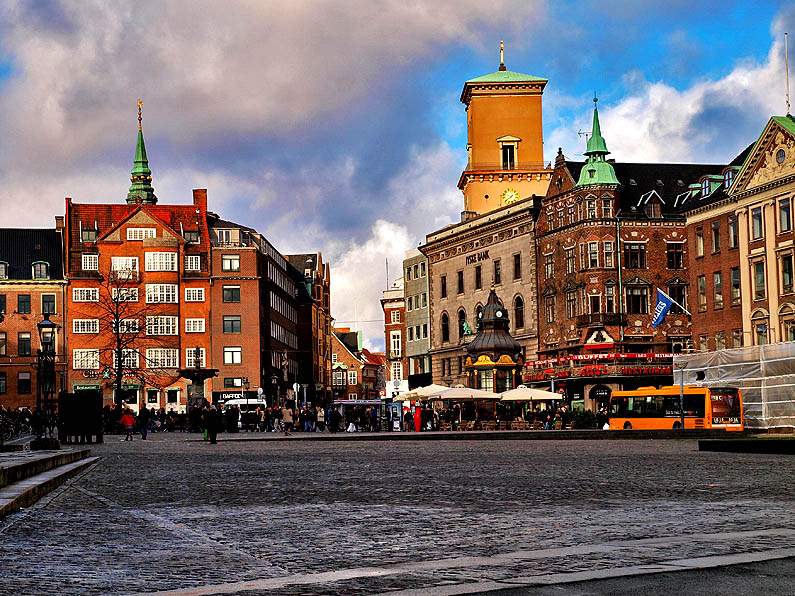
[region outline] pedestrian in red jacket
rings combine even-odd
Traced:
[[[121,418],[120,421],[121,426],[125,429],[126,433],[125,441],[132,441],[132,434],[134,430],[135,420],[131,411],[129,408],[127,408]]]

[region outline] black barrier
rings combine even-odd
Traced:
[[[73,393],[60,392],[58,400],[58,433],[61,443],[68,444],[100,443],[104,442],[103,433],[103,417],[102,413],[103,399],[102,393],[97,390],[78,390]]]

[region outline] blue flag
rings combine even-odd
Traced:
[[[655,328],[663,322],[666,316],[672,307],[674,302],[667,294],[658,288],[657,293],[657,301],[655,309],[654,316],[652,323],[653,328]]]

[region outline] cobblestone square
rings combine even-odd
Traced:
[[[514,579],[589,572],[714,556],[729,556],[795,548],[795,507],[791,490],[795,475],[789,456],[698,452],[696,441],[439,441],[329,442],[223,441],[211,446],[195,435],[175,433],[122,443],[115,435],[91,450],[103,460],[29,509],[9,517],[0,524],[0,594],[34,595],[177,594],[318,594],[443,593],[465,586],[511,586]]]

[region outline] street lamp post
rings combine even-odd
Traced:
[[[684,370],[687,364],[685,360],[678,360],[674,357],[674,363],[676,367],[680,373],[680,392],[679,399],[680,421],[680,428],[684,430],[684,420],[683,397],[683,382]]]
[[[45,431],[45,426],[49,417],[55,415],[52,411],[53,401],[52,395],[55,391],[55,333],[58,327],[55,323],[49,320],[50,313],[43,313],[43,319],[37,326],[41,348],[37,350],[37,419],[36,430],[37,440],[31,444],[31,448],[57,448],[61,447],[50,443],[56,442],[51,436],[49,440],[43,438]]]

